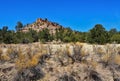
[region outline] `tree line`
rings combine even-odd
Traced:
[[[54,34],[50,34],[49,30],[47,29],[43,29],[42,31],[36,32],[36,31],[31,29],[27,32],[23,33],[25,32],[20,32],[21,28],[23,28],[24,27],[22,23],[20,22],[18,22],[16,26],[15,25],[16,31],[12,30],[8,30],[8,26],[3,26],[0,30],[0,43],[11,44],[15,44],[24,43],[22,44],[37,42],[41,42],[43,43],[55,41],[60,41],[65,43],[74,42],[82,42],[94,44],[99,44],[114,43],[118,43],[119,45],[120,41],[120,31],[116,31],[118,30],[114,28],[109,30],[108,32],[103,25],[99,24],[97,24],[91,29],[87,32],[85,32],[75,31],[68,27],[69,28],[64,28],[62,27],[58,29],[54,30],[57,32]]]

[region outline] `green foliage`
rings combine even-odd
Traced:
[[[120,34],[115,34],[111,37],[111,41],[116,43],[120,43]]]
[[[48,29],[44,29],[38,33],[38,37],[41,42],[46,42],[50,41],[51,36]]]
[[[3,36],[1,28],[0,30],[0,43],[4,42],[3,41]]]
[[[82,34],[81,33],[77,31],[73,31],[72,29],[68,28],[59,28],[61,29],[57,29],[56,32],[55,36],[55,40],[58,40],[56,41],[60,40],[64,42],[76,42],[82,40],[82,38],[81,40]]]
[[[64,42],[66,43],[73,42],[85,42],[97,44],[103,44],[117,42],[115,43],[120,43],[120,32],[118,32],[115,28],[110,30],[111,31],[106,31],[106,29],[100,24],[95,25],[94,29],[93,27],[89,32],[84,32],[74,31],[70,28],[69,27],[67,28],[63,28],[62,26],[58,29],[54,30],[57,32],[55,34],[51,34],[49,30],[47,29],[43,29],[43,30],[38,32],[34,30],[30,29],[28,32],[24,32],[20,31],[23,27],[23,24],[20,22],[18,22],[16,26],[16,30],[17,30],[16,32],[11,30],[10,29],[9,31],[7,26],[5,26],[1,29],[0,30],[0,43],[4,43],[9,44],[14,43],[16,44],[21,43],[28,44],[26,43],[40,42],[44,43],[54,41],[52,40]]]
[[[23,24],[19,21],[18,20],[16,27],[15,25],[16,31],[20,31],[23,27]]]
[[[111,28],[109,32],[108,30],[109,37],[109,41],[110,43],[115,42],[113,39],[113,35],[114,35],[118,33],[117,29],[113,28],[112,30]]]
[[[103,44],[107,43],[108,39],[107,31],[105,29],[101,24],[99,24],[95,25],[95,27],[93,29],[92,28],[88,34],[88,39],[86,40],[90,43]]]
[[[7,31],[3,41],[4,41],[4,43],[8,44],[15,43],[16,42],[15,38],[16,39],[14,32],[15,31]]]
[[[114,28],[110,30],[109,33],[109,34],[113,35],[117,33],[117,29]]]
[[[5,26],[1,29],[0,30],[0,43],[4,43],[2,42],[9,44],[10,43],[14,43],[14,31],[8,31],[8,27],[6,26]]]

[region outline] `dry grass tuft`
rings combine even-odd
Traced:
[[[4,53],[3,52],[1,48],[0,50],[0,54]]]
[[[84,44],[85,43],[77,42],[74,44],[78,46],[83,46]]]
[[[28,54],[23,54],[21,50],[19,50],[18,55],[18,57],[16,61],[16,66],[18,69],[19,70],[27,68],[32,67],[38,64],[40,58],[42,54],[40,53],[36,53],[34,54],[31,52],[32,53],[28,52],[30,53],[26,52]],[[28,51],[29,51],[29,50],[28,49]],[[29,57],[28,58],[28,56],[29,56]]]
[[[36,54],[31,58],[33,59],[29,59],[28,64],[27,62],[28,66],[26,67],[31,67],[37,65],[39,61],[39,57],[40,58],[42,54],[40,53]]]
[[[37,81],[48,81],[49,78],[50,80],[51,76],[51,75],[47,73],[43,79]]]
[[[0,61],[2,57],[1,56],[3,52],[1,48],[0,51]]]
[[[102,57],[102,61],[107,62],[110,60],[111,55],[110,54],[106,54]]]
[[[9,54],[10,54],[14,51],[12,50],[14,49],[8,48],[6,53]]]
[[[70,46],[67,45],[66,48],[66,52],[68,55],[69,56],[73,55],[72,54],[71,51]]]
[[[116,55],[114,58],[114,63],[120,65],[120,55]]]
[[[0,60],[6,61],[10,60],[9,54],[8,53],[4,54],[3,53],[2,49],[0,49]]]
[[[2,55],[1,56],[1,60],[7,61],[10,60],[10,57],[6,54]]]
[[[101,54],[101,55],[105,54],[105,53],[102,48],[99,47],[97,50],[97,54]]]
[[[91,61],[90,62],[90,63],[93,69],[94,67],[94,69],[98,66],[98,62],[97,62],[93,60]]]
[[[89,53],[84,50],[80,50],[82,51],[80,52],[82,57],[83,57],[89,54]]]
[[[28,60],[26,60],[25,55],[21,54],[19,54],[19,58],[17,59],[15,65],[16,63],[16,66],[18,69],[19,70],[23,69],[27,67],[27,64]]]

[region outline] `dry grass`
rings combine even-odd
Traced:
[[[84,50],[80,50],[82,51],[80,52],[82,57],[83,57],[89,54],[89,53]]]
[[[112,64],[116,64],[120,65],[120,56],[118,52],[118,50],[115,45],[110,45],[112,46],[108,45],[107,45],[106,49],[106,53],[104,54],[103,55],[101,60],[105,63],[105,66],[112,63]]]
[[[88,54],[90,54],[84,50],[82,50],[82,48],[84,44],[85,43],[76,42],[76,44],[75,45],[79,47],[80,51],[80,55],[83,57],[87,55]]]
[[[96,69],[97,65],[98,67],[98,62],[97,62],[93,60],[89,62],[91,63],[89,64],[93,67],[92,68]]]
[[[19,49],[18,53],[18,57],[15,63],[17,68],[19,69],[17,70],[20,70],[26,68],[32,67],[38,64],[40,58],[42,54],[43,53],[37,53],[39,52],[35,53],[37,52],[34,53],[32,50],[28,49],[27,48],[26,53],[23,53],[23,51],[20,51],[23,49]],[[30,52],[29,53],[29,51],[30,51]]]
[[[42,54],[40,53],[36,54],[32,57],[32,58],[31,60],[30,58],[27,64],[28,66],[26,67],[31,67],[37,65],[39,61],[39,59]]]
[[[12,48],[8,48],[6,53],[9,54],[10,54],[14,51],[13,50]]]
[[[4,53],[3,52],[1,48],[0,50],[0,54]]]
[[[51,75],[47,73],[43,79],[37,81],[48,81],[49,78],[50,80],[51,76]]]
[[[120,65],[120,55],[116,55],[114,58],[114,63]]]
[[[3,52],[1,48],[0,51],[0,60],[6,61],[10,60],[9,53],[7,51],[6,54],[3,54]]]
[[[69,55],[67,56],[71,56],[72,55],[71,50],[69,45],[67,45],[66,48],[66,53]]]
[[[105,54],[105,53],[102,48],[98,47],[100,48],[97,48],[97,54],[101,54],[101,55]]]
[[[110,60],[111,55],[110,54],[106,54],[102,57],[102,61],[107,62]]]
[[[75,45],[82,46],[83,46],[84,43],[76,42]]]
[[[117,47],[118,54],[120,54],[120,47]]]
[[[18,55],[20,55],[18,59],[17,58],[15,65],[16,63],[16,66],[18,69],[19,70],[23,69],[27,67],[27,64],[28,60],[26,60],[25,55],[21,54]]]
[[[5,54],[1,56],[1,60],[7,61],[11,59],[10,58],[7,54]]]
[[[1,48],[0,51],[0,61],[2,57],[1,56],[3,52]]]

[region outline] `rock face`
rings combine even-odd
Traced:
[[[0,45],[0,81],[120,81],[120,54],[119,56],[120,49],[120,45],[116,44],[98,45],[92,45],[79,43],[73,44],[46,44],[34,43],[32,44],[27,44],[21,45],[23,44]]]

